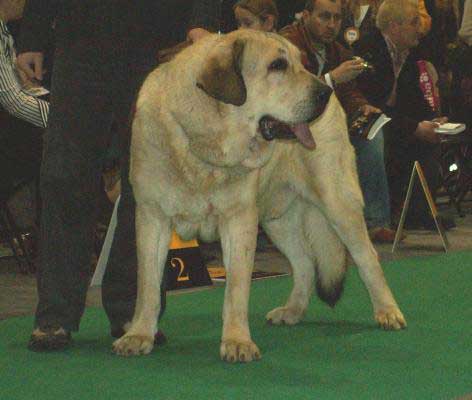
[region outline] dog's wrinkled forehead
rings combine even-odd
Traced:
[[[239,106],[243,105],[247,99],[247,85],[257,85],[261,82],[273,82],[275,76],[284,77],[286,72],[295,72],[290,67],[296,64],[300,57],[297,49],[285,39],[275,34],[247,30],[243,31],[237,31],[226,35],[221,38],[221,46],[214,46],[210,54],[202,65],[201,71],[197,77],[196,86],[209,96],[224,103]],[[298,61],[300,68],[302,64]]]
[[[293,45],[281,36],[273,34],[269,34],[262,40],[257,40],[261,38],[255,38],[247,42],[247,47],[245,50],[243,68],[246,73],[250,73],[257,70],[267,69],[270,63],[278,59],[285,59],[289,68],[297,65],[298,63],[301,69],[301,62],[300,51]]]

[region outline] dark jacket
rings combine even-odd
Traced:
[[[391,108],[387,107],[386,103],[393,88],[395,79],[392,60],[385,40],[379,30],[375,29],[370,35],[364,37],[354,45],[354,53],[361,57],[374,66],[375,71],[361,74],[357,79],[358,86],[371,105],[378,107],[394,118],[399,134],[403,136],[412,135],[420,121],[432,119],[436,116],[424,97],[419,84],[419,69],[416,62],[420,59],[413,48],[405,62],[398,78],[397,97],[395,106]]]
[[[342,44],[347,48],[352,48],[346,41],[344,37],[345,31],[350,28],[355,26],[354,16],[351,12],[347,11],[343,16],[340,32],[338,36],[338,41]],[[375,19],[372,15],[373,10],[370,6],[359,28],[360,38],[371,33],[372,31],[376,29],[375,24]]]
[[[128,59],[137,57],[141,54],[152,52],[155,54],[160,42],[166,44],[171,41],[177,29],[182,36],[189,27],[201,26],[216,32],[219,26],[220,0],[195,0],[191,2],[178,0],[27,0],[22,25],[22,31],[17,47],[19,53],[29,51],[43,51],[46,45],[45,40],[49,37],[48,32],[55,26],[56,48],[68,51],[84,52],[82,54],[102,58],[113,56],[123,56]],[[183,24],[176,28],[176,22]]]
[[[314,48],[303,23],[299,22],[285,27],[279,33],[294,44],[301,50],[302,56],[302,62],[306,69],[317,75],[319,67]],[[367,104],[367,101],[361,92],[356,87],[355,81],[351,81],[346,83],[340,84],[335,86],[335,92],[347,114],[350,115],[359,109],[363,105]],[[326,62],[323,68],[322,75],[323,75],[339,66],[341,63],[351,58],[353,53],[346,49],[340,44],[335,42],[330,45],[326,46]],[[319,77],[324,79],[324,76]]]

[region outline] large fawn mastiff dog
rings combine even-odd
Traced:
[[[260,351],[252,340],[248,324],[248,301],[259,222],[279,249],[288,257],[293,271],[294,287],[286,304],[268,313],[267,319],[274,324],[294,324],[301,320],[309,302],[315,276],[318,296],[332,306],[340,298],[346,269],[346,252],[350,252],[370,295],[376,320],[384,329],[400,329],[407,325],[386,282],[376,253],[369,239],[363,217],[363,201],[358,181],[353,150],[349,142],[344,112],[330,89],[301,66],[299,50],[278,35],[249,31],[238,31],[224,36],[213,35],[184,50],[171,61],[154,70],[146,79],[140,91],[132,124],[131,167],[130,177],[137,203],[136,218],[138,253],[138,294],[134,318],[126,334],[114,343],[114,352],[123,355],[147,354],[152,350],[160,301],[160,287],[172,230],[186,240],[197,237],[209,241],[220,237],[227,276],[223,313],[223,326],[220,354],[223,360],[248,362],[260,358]]]

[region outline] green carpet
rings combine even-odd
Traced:
[[[270,327],[263,322],[266,312],[284,302],[291,286],[291,278],[287,277],[253,282],[250,306],[252,337],[262,350],[263,360],[247,364],[230,365],[219,361],[219,345],[223,288],[169,297],[167,314],[161,325],[169,338],[168,343],[148,356],[136,358],[121,358],[112,354],[106,317],[101,309],[87,309],[79,334],[74,335],[75,345],[67,351],[59,354],[34,354],[25,349],[32,322],[32,317],[15,318],[0,322],[0,400],[31,399],[130,400],[147,399],[267,399],[271,400],[282,399],[450,399],[472,392],[472,299],[470,287],[472,279],[472,252],[464,252],[428,258],[409,259],[384,265],[385,274],[409,325],[407,330],[399,332],[385,332],[376,328],[367,294],[354,267],[350,272],[344,296],[336,308],[332,310],[314,299],[304,321],[296,327]]]

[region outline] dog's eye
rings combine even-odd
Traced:
[[[283,71],[287,69],[288,67],[288,63],[286,59],[282,58],[279,58],[275,60],[269,65],[269,71]]]

